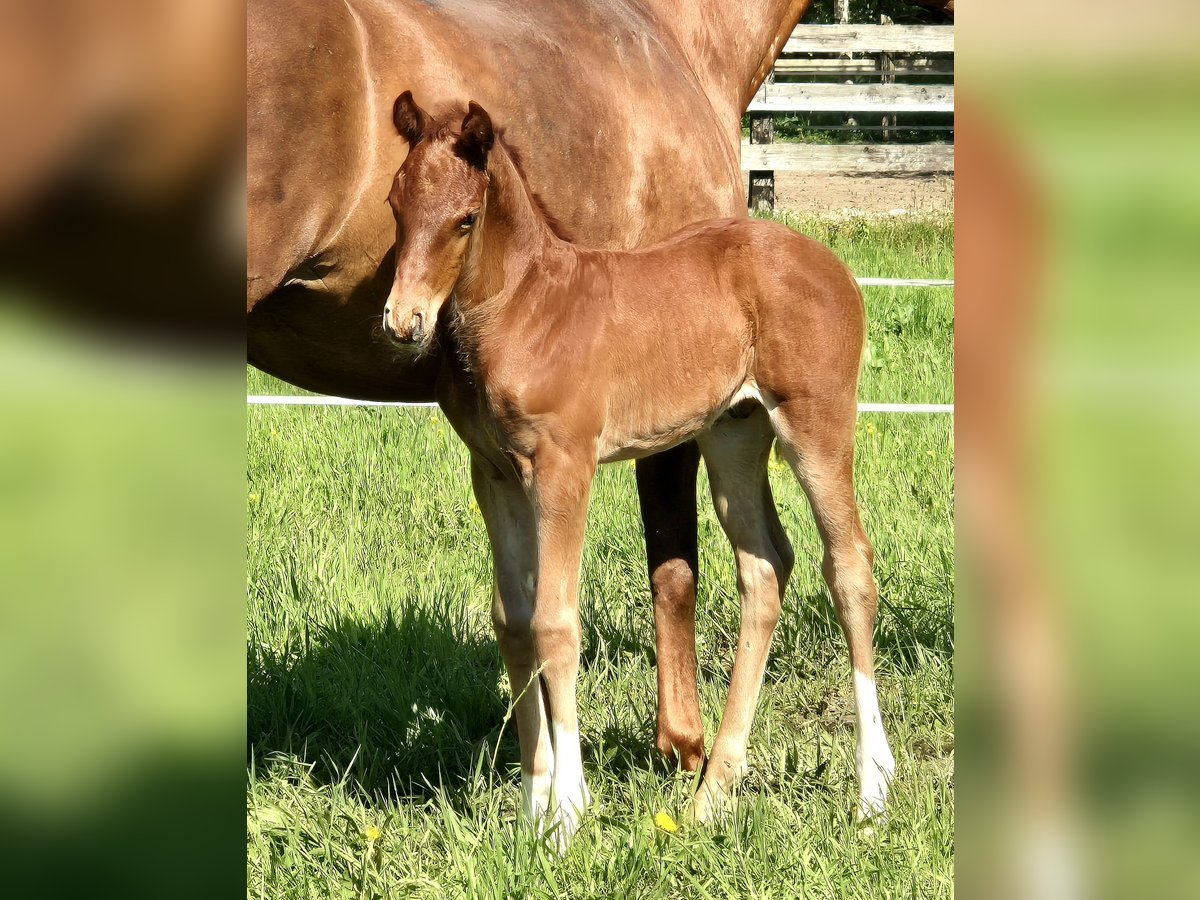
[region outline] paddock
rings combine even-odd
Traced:
[[[251,397],[290,397],[251,404],[247,410],[250,891],[282,896],[717,896],[792,895],[800,884],[813,896],[950,895],[953,869],[953,221],[949,216],[801,220],[782,215],[787,223],[831,244],[865,282],[871,353],[863,369],[856,477],[865,525],[876,546],[881,599],[877,637],[880,702],[899,765],[889,821],[868,834],[854,825],[853,707],[845,645],[820,575],[819,544],[805,500],[781,461],[771,463],[772,486],[798,559],[772,652],[750,747],[750,772],[733,817],[716,827],[672,830],[695,779],[664,766],[654,747],[654,630],[632,466],[603,466],[591,501],[580,602],[584,634],[579,699],[585,766],[597,803],[564,859],[516,835],[519,765],[508,687],[489,621],[491,574],[486,535],[471,495],[467,455],[437,409],[353,404],[302,394],[251,369],[247,386]],[[731,554],[709,505],[704,474],[698,491],[701,578],[697,618],[701,710],[710,736],[720,716],[736,642],[739,609]]]

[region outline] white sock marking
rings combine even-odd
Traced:
[[[557,827],[555,838],[560,852],[564,852],[568,843],[578,828],[584,811],[590,802],[590,793],[585,783],[578,732],[551,722],[554,747],[553,797],[552,821]]]
[[[895,762],[882,725],[875,680],[855,670],[854,681],[856,719],[856,769],[860,790],[860,817],[866,818],[880,813],[884,810],[889,786],[895,771]]]
[[[551,794],[551,781],[552,777],[549,772],[541,774],[529,774],[522,771],[522,809],[527,818],[532,822],[536,822],[544,817],[549,806]]]
[[[555,761],[553,782],[557,801],[560,807],[569,804],[574,806],[581,813],[590,799],[582,767],[580,742],[577,731],[569,730],[553,722]]]

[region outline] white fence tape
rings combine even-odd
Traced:
[[[250,405],[294,406],[333,406],[337,407],[366,406],[429,408],[437,408],[438,404],[434,402],[390,402],[359,400],[332,396],[282,395],[249,395],[246,402]]]
[[[247,405],[272,406],[379,407],[436,408],[438,404],[431,402],[393,402],[367,401],[328,396],[286,395],[270,395],[247,395]],[[859,403],[859,413],[954,413],[954,404]]]
[[[954,281],[947,279],[914,279],[861,277],[856,279],[860,286],[883,287],[954,287]]]
[[[954,414],[954,404],[913,404],[891,403],[859,403],[858,407],[859,413],[907,413],[930,414]]]
[[[248,395],[247,400],[248,405],[274,406],[383,407],[437,408],[437,404],[432,402],[394,402],[368,401],[329,396],[289,395]],[[905,413],[928,414],[954,414],[954,404],[859,403],[859,413]],[[861,286],[876,287],[953,287],[954,280],[932,279],[864,278],[856,279]]]

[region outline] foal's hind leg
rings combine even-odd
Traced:
[[[765,416],[758,410],[750,418],[723,417],[699,442],[706,462],[716,513],[735,553],[741,608],[740,632],[727,703],[699,791],[693,801],[690,814],[696,820],[705,821],[718,812],[746,770],[747,743],[764,674],[769,647],[781,611],[782,599],[792,567],[793,554],[775,513],[767,477],[767,464],[773,437]]]
[[[790,400],[772,411],[772,420],[783,451],[808,496],[824,546],[823,573],[834,602],[836,612],[848,642],[854,681],[856,724],[856,771],[860,791],[859,818],[865,818],[882,813],[896,765],[881,722],[874,676],[873,631],[877,610],[877,589],[872,573],[873,549],[860,523],[853,485],[854,430],[857,412],[852,398]]]

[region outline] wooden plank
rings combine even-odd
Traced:
[[[789,76],[807,74],[834,75],[868,73],[877,72],[875,61],[871,59],[815,58],[801,57],[782,57],[776,60],[774,67],[776,74]],[[896,72],[916,75],[953,74],[954,64],[952,59],[941,57],[902,57],[894,61]]]
[[[954,89],[952,85],[876,84],[784,84],[776,83],[755,95],[748,108],[749,112],[914,112],[943,113],[954,112]]]
[[[783,48],[782,53],[871,53],[884,52],[907,53],[952,53],[954,49],[953,26],[909,25],[801,25],[795,29]]]
[[[859,124],[853,126],[822,124],[810,125],[810,130],[814,132],[857,131],[866,131],[881,130],[883,125]],[[894,130],[914,132],[955,132],[955,125],[904,124],[891,126]]]
[[[743,170],[766,170],[855,174],[920,173],[952,172],[954,168],[954,148],[952,144],[852,144],[830,145],[788,143],[758,145],[743,141],[741,147],[741,165]]]

